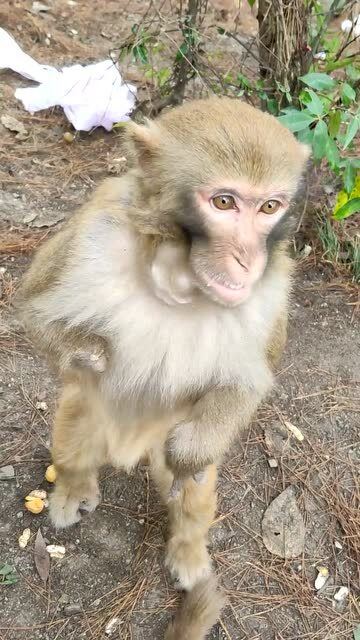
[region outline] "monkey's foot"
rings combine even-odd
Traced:
[[[192,589],[200,580],[211,574],[211,561],[204,541],[200,541],[185,542],[176,537],[169,540],[165,561],[165,563],[175,584],[176,588],[187,591]]]
[[[85,491],[79,491],[75,489],[58,486],[54,490],[49,501],[49,509],[51,521],[56,528],[63,528],[68,527],[80,521],[82,516],[81,511],[93,512],[101,500],[97,487],[90,487]]]

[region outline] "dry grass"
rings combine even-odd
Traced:
[[[14,256],[18,254],[28,254],[34,251],[40,243],[44,241],[48,236],[50,232],[49,230],[43,231],[32,230],[21,228],[23,229],[12,229],[10,230],[6,230],[1,233],[0,244],[0,256]]]

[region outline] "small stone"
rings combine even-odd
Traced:
[[[22,519],[24,516],[24,515],[23,511],[18,511],[20,512],[17,512],[16,516],[18,519]]]
[[[13,466],[11,465],[7,465],[0,468],[0,480],[11,480],[15,478],[15,471]]]
[[[143,525],[145,521],[144,518],[141,518],[138,520],[139,524]]]
[[[91,603],[91,606],[92,608],[96,608],[100,606],[101,602],[101,598],[99,598],[95,600]]]
[[[35,0],[32,4],[31,11],[35,15],[40,13],[49,11],[50,7],[39,1]]]
[[[119,624],[119,617],[114,617],[110,619],[110,620],[107,624],[105,630],[105,635],[110,636],[112,636],[117,630],[117,628]]]
[[[336,549],[341,551],[343,548],[342,544],[339,541],[335,540],[334,545]]]
[[[37,217],[38,213],[36,212],[31,212],[24,216],[23,221],[24,224],[29,224]]]
[[[349,594],[349,589],[345,586],[341,586],[335,594],[334,596],[334,600],[339,603],[341,603],[347,598]]]
[[[82,612],[82,608],[80,604],[76,603],[71,603],[64,607],[64,613],[65,615],[70,617],[70,616],[78,614]]]
[[[65,593],[61,595],[58,601],[58,604],[61,605],[65,605],[69,604],[71,599],[69,595]]]
[[[48,406],[46,402],[44,401],[40,401],[36,403],[36,408],[41,411],[45,411],[44,412],[48,410]]]
[[[302,251],[302,255],[305,257],[308,257],[310,254],[312,250],[312,249],[311,245],[306,244],[303,249]]]
[[[268,459],[268,463],[270,467],[271,468],[277,468],[278,466],[278,461],[274,458],[270,458]]]

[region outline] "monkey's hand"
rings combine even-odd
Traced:
[[[68,336],[68,342],[64,339],[62,343],[62,351],[59,360],[60,370],[64,373],[74,371],[89,371],[97,374],[101,374],[106,370],[108,361],[108,351],[106,341],[99,336],[90,334],[86,336],[77,336],[75,340],[73,336]]]
[[[178,424],[171,432],[167,441],[166,448],[166,457],[167,463],[174,475],[174,480],[170,492],[169,498],[172,499],[178,497],[184,484],[187,479],[192,477],[196,483],[201,484],[206,481],[206,467],[216,461],[210,453],[205,451],[204,443],[201,442],[202,425],[196,423],[184,421]],[[206,438],[206,432],[203,437]]]
[[[90,369],[96,373],[103,373],[106,369],[107,361],[107,357],[103,349],[97,349],[92,351],[80,350],[76,351],[73,355],[70,362],[70,368]]]
[[[166,445],[166,455],[167,463],[174,475],[174,481],[172,493],[173,498],[179,493],[185,480],[192,476],[197,481],[202,478],[198,474],[205,470],[208,465],[220,462],[234,437],[239,429],[247,427],[258,404],[262,397],[262,392],[246,390],[236,385],[231,386],[214,387],[202,396],[193,407],[189,419],[178,424],[170,431]]]

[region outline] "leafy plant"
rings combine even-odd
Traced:
[[[279,121],[297,135],[298,139],[312,146],[314,163],[319,163],[325,160],[334,173],[340,178],[342,185],[333,213],[334,217],[339,220],[347,217],[356,212],[360,211],[360,159],[348,154],[360,129],[360,109],[358,105],[356,91],[346,79],[340,80],[334,78],[327,73],[314,71],[302,76],[300,80],[304,86],[298,97],[299,107],[290,106],[281,110]],[[358,70],[354,69],[355,75]]]
[[[18,580],[18,576],[14,568],[9,565],[5,563],[0,563],[0,586],[5,585],[10,585],[15,584]]]

